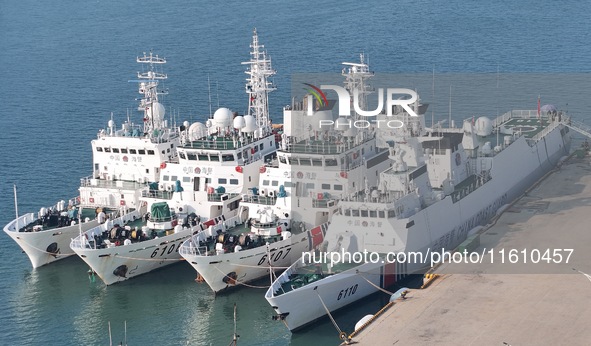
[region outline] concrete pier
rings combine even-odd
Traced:
[[[550,175],[515,203],[489,228],[480,236],[480,247],[474,250],[492,249],[498,254],[499,250],[527,249],[526,256],[531,259],[531,250],[574,248],[568,264],[565,259],[548,264],[524,265],[522,256],[515,265],[490,264],[486,259],[482,265],[444,264],[436,271],[443,274],[426,289],[410,291],[405,300],[399,300],[352,339],[359,345],[591,345],[591,277],[583,274],[591,272],[591,163],[589,157],[582,158],[572,157],[558,170]]]

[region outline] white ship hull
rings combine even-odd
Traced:
[[[568,154],[570,146],[570,136],[561,131],[566,127],[558,125],[549,130],[545,136],[531,146],[524,136],[519,138],[507,148],[495,156],[491,172],[492,179],[454,203],[450,195],[408,218],[388,220],[388,225],[379,230],[400,241],[395,247],[379,244],[371,245],[361,240],[367,247],[363,251],[384,253],[390,251],[399,252],[422,251],[425,255],[428,251],[452,250],[465,240],[469,231],[473,228],[484,223],[494,216],[500,207],[514,200],[560,162],[561,158]],[[264,296],[279,316],[284,316],[284,320],[290,331],[299,328],[325,315],[326,311],[319,303],[318,294],[313,290],[319,291],[329,311],[333,311],[363,298],[377,290],[366,287],[367,281],[359,275],[354,275],[343,272],[282,294],[277,294],[280,284],[289,281],[289,273],[285,271],[273,284]],[[425,263],[412,263],[398,264],[396,272],[398,278],[425,269]],[[332,218],[329,234],[333,230],[337,232],[352,228],[349,218],[338,215]],[[359,285],[357,291],[344,302],[335,298],[340,291],[354,285]],[[362,266],[373,266],[366,264]]]
[[[391,277],[389,283],[384,283],[383,268],[381,264],[367,263],[335,275],[328,276],[318,281],[282,294],[281,284],[288,281],[295,270],[296,263],[280,276],[266,293],[265,297],[269,303],[279,315],[284,314],[281,318],[289,330],[293,331],[301,328],[316,320],[325,316],[327,309],[332,312],[344,307],[362,298],[377,292],[379,287],[387,286],[395,282]],[[297,293],[296,297],[291,293]],[[358,272],[365,273],[360,275]]]
[[[37,232],[20,232],[17,230],[29,224],[36,220],[34,213],[28,213],[10,222],[4,227],[4,231],[19,245],[29,258],[32,264],[33,269],[65,258],[75,254],[69,247],[71,239],[79,235],[80,230],[85,231],[98,225],[98,221],[94,220],[78,225],[78,224],[65,227],[48,229]],[[46,250],[54,243],[56,243],[57,252],[53,253]]]
[[[87,263],[106,285],[114,284],[178,262],[182,260],[178,250],[181,245],[192,233],[194,229],[184,229],[179,232],[157,238],[131,244],[97,249],[92,248],[87,242],[80,243],[80,237],[72,240],[71,247],[73,251]],[[135,211],[111,222],[115,224],[123,224],[127,221],[136,219],[140,217],[139,212]],[[106,228],[104,224],[89,230],[82,237],[92,239],[92,234],[98,234],[103,232]]]
[[[210,256],[198,254],[195,248],[190,242],[194,244],[194,240],[190,239],[184,244],[180,253],[205,281],[215,293],[234,287],[247,286],[249,282],[269,276],[270,265],[276,270],[285,269],[300,258],[302,253],[310,250],[316,245],[321,243],[323,235],[322,230],[326,228],[319,226],[310,231],[298,234],[294,234],[289,238],[269,244],[268,248],[264,246],[243,250],[236,252]]]

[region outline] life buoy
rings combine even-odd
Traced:
[[[353,154],[353,159],[357,159],[358,158],[358,154],[359,153],[355,152]]]
[[[76,205],[77,204],[80,204],[80,196],[77,196],[75,200]]]
[[[125,206],[126,202],[125,204],[125,200],[121,199],[123,200],[120,200],[120,206]]]
[[[255,152],[255,148],[251,148],[251,154],[253,154],[254,156]]]
[[[261,173],[265,173],[266,172],[266,168],[265,166],[261,166],[259,169],[260,174]]]
[[[241,166],[236,166],[235,168],[236,172],[241,173],[243,172],[243,167]]]
[[[303,178],[303,174],[301,171],[297,173],[297,178],[302,179]]]
[[[341,171],[340,173],[340,177],[343,178],[347,178],[348,174],[347,176],[347,172]]]
[[[317,198],[318,200],[322,200],[324,196],[323,193],[317,193]]]
[[[166,162],[162,162],[160,165],[161,170],[162,169],[166,168],[167,164],[166,166]]]
[[[92,205],[94,203],[94,199],[95,198],[91,197],[90,196],[89,201]]]

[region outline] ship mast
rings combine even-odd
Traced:
[[[277,89],[268,78],[275,75],[276,71],[272,69],[271,60],[267,55],[263,45],[259,44],[257,31],[255,27],[253,34],[252,44],[249,46],[252,48],[250,61],[241,63],[251,65],[245,72],[248,76],[246,86],[246,92],[249,96],[249,102],[248,115],[255,116],[257,127],[261,133],[261,137],[271,132],[269,114],[268,97],[268,93]]]
[[[360,63],[351,63],[345,62],[341,63],[346,66],[342,71],[342,75],[346,78],[344,84],[349,93],[351,96],[350,103],[350,109],[354,109],[353,104],[353,93],[356,89],[359,94],[359,99],[358,104],[361,110],[367,110],[367,95],[374,91],[366,82],[366,80],[374,76],[374,73],[370,71],[367,63],[365,63],[365,58],[363,53],[360,53]],[[359,115],[355,112],[353,116],[355,119],[359,119]]]
[[[166,63],[166,59],[152,53],[147,54],[144,52],[142,57],[137,57],[137,62],[147,66],[137,73],[139,85],[139,93],[143,95],[137,110],[144,112],[144,133],[150,137],[157,136],[160,131],[155,131],[165,128],[164,119],[165,109],[159,101],[158,96],[167,94],[167,91],[157,89],[159,81],[167,79],[167,75],[155,69],[157,65],[161,65]]]

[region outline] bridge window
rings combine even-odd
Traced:
[[[239,184],[239,180],[237,179],[230,179],[229,182],[231,185],[237,185]]]
[[[311,160],[308,158],[300,158],[299,160],[299,164],[303,166],[311,166]]]
[[[147,150],[148,155],[154,155],[155,154],[154,150]]]
[[[315,166],[322,166],[322,160],[320,159],[312,159],[312,165]]]
[[[163,175],[163,181],[169,181],[170,179],[168,178],[171,178],[167,175]]]
[[[355,209],[354,209],[352,210],[351,211],[351,215],[354,217],[359,217],[359,210]]]
[[[201,161],[209,161],[209,158],[207,154],[199,154],[198,156],[198,160]]]
[[[329,184],[321,184],[321,188],[324,190],[330,190],[331,185]]]
[[[128,149],[124,148],[122,148],[121,151],[121,153],[126,154],[128,153]]]
[[[343,190],[343,186],[339,184],[335,184],[334,186],[334,190],[338,191],[342,191]]]
[[[101,147],[96,147],[97,152],[102,152],[103,150],[103,148]]]
[[[171,181],[177,181],[178,180],[178,176],[171,176]]]
[[[214,161],[219,162],[219,155],[210,155],[210,161]]]
[[[360,212],[360,216],[363,217],[368,217],[368,210],[361,210]]]
[[[131,149],[129,150],[130,154],[137,154],[137,153],[136,149]]]
[[[377,211],[373,210],[370,210],[369,212],[369,216],[373,218],[377,218]]]
[[[227,179],[225,178],[218,178],[218,183],[221,184],[227,184]]]
[[[338,164],[337,160],[335,159],[325,159],[325,165],[328,166],[337,166]]]
[[[230,161],[234,161],[234,159],[233,155],[229,154],[230,155],[222,155],[222,161],[225,162]]]
[[[197,155],[194,153],[187,153],[187,156],[188,160],[197,160]]]
[[[185,153],[183,152],[179,152],[179,157],[182,159],[186,159]]]
[[[285,164],[287,163],[286,158],[283,156],[279,156],[279,159],[280,163]],[[103,149],[99,150],[102,151],[102,150]]]
[[[117,148],[113,148],[112,151],[114,153],[119,153],[119,149]]]
[[[379,218],[385,218],[385,211],[381,210],[377,212],[379,213],[378,214]]]
[[[274,187],[278,186],[278,181],[272,181],[271,184],[271,186],[275,186]]]
[[[388,210],[388,218],[395,218],[396,214],[394,210]]]
[[[269,180],[263,180],[263,186],[268,186],[269,184]]]
[[[143,155],[147,154],[146,153],[145,149],[139,149],[138,152],[138,154]]]
[[[106,152],[111,152],[111,148],[107,147],[105,147],[104,150]]]

